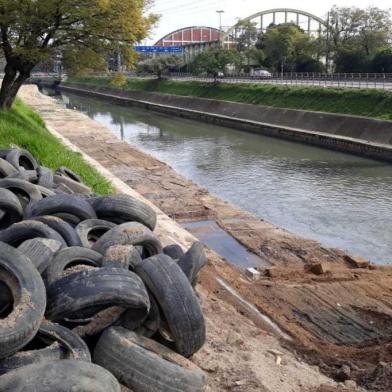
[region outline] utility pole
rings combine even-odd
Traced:
[[[222,13],[224,13],[224,10],[219,10],[215,11],[219,14],[219,35],[220,47],[222,44]]]
[[[329,73],[329,66],[330,48],[329,42],[330,40],[330,12],[328,12],[327,19],[327,23],[326,46],[326,72]]]

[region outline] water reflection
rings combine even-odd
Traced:
[[[266,220],[301,235],[319,240],[326,245],[338,247],[369,258],[377,262],[392,262],[390,237],[392,233],[392,165],[305,145],[177,118],[142,110],[112,105],[93,99],[67,94],[67,106],[78,108],[109,128],[118,137],[130,143],[168,163],[180,173],[207,188],[214,194],[256,214]]]

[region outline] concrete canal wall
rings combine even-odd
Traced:
[[[123,91],[116,88],[100,87],[71,83],[60,85],[62,90],[84,95],[98,97],[118,104],[135,106],[177,116],[216,124],[254,133],[260,133],[272,136],[315,145],[373,158],[392,161],[392,121],[386,121],[357,116],[353,116],[279,108],[191,97],[179,96],[140,91]]]

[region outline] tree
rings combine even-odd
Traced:
[[[215,80],[218,76],[220,72],[225,72],[227,65],[234,65],[236,68],[241,62],[241,58],[237,51],[231,49],[215,48],[209,48],[198,55],[194,60],[192,66],[193,69],[197,74],[206,73],[214,76]]]
[[[385,73],[392,73],[392,50],[391,48],[387,48],[382,50],[375,55],[373,59],[371,64],[372,72]]]
[[[266,62],[271,66],[277,70],[284,68],[292,71],[296,70],[296,64],[301,59],[310,59],[317,56],[317,46],[314,39],[307,34],[296,25],[291,23],[285,23],[287,24],[273,25],[269,26],[266,32],[261,34],[257,42],[257,47],[263,50],[266,56]]]
[[[162,80],[162,76],[166,73],[170,71],[176,71],[181,66],[182,62],[180,56],[172,55],[168,56],[164,55],[156,58],[149,59],[139,62],[137,68],[138,72],[142,72],[146,73],[157,74],[158,80]]]
[[[370,7],[366,9],[341,7],[333,7],[329,13],[329,38],[328,46],[335,61],[336,70],[340,72],[367,72],[371,60],[379,51],[388,46],[392,37],[391,30],[391,19],[389,11],[385,11],[375,7]]]
[[[146,37],[150,28],[157,19],[155,15],[144,15],[149,0],[0,0],[0,40],[6,61],[5,74],[0,92],[0,108],[7,110],[11,107],[18,90],[36,65],[52,57],[60,51],[63,53],[67,64],[73,66],[77,71],[102,65],[109,53],[121,53],[126,61],[130,61],[132,57],[132,45]]]

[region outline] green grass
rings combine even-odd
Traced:
[[[129,78],[126,83],[121,89],[132,91],[149,91],[182,96],[190,96],[245,103],[266,105],[275,107],[297,109],[364,116],[387,120],[392,120],[392,92],[374,89],[346,89],[315,87],[283,86],[264,84],[230,84],[222,82],[216,84],[193,81],[150,80]],[[110,86],[111,78],[82,77],[84,78],[70,79],[70,82],[80,83],[97,86]]]
[[[85,162],[80,154],[69,149],[65,146],[45,128],[44,122],[40,116],[17,99],[9,112],[0,111],[0,149],[6,149],[13,146],[17,146],[26,149],[31,152],[38,161],[43,165],[55,170],[61,166],[66,166],[81,176],[82,180],[98,194],[108,194],[113,193],[113,189],[109,181],[102,176],[94,169]]]

